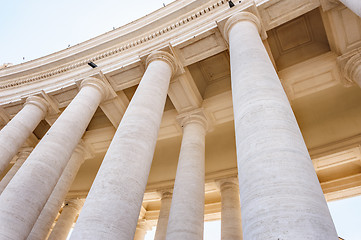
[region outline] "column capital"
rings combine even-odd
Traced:
[[[238,188],[238,180],[237,176],[229,176],[231,177],[220,178],[215,180],[215,182],[217,186],[219,189],[220,190],[225,187],[233,186],[237,186]]]
[[[151,227],[146,219],[138,219],[137,226],[136,228],[138,228],[142,229],[146,231],[150,230]]]
[[[359,85],[361,84],[361,48],[359,48],[342,55],[337,58],[337,60],[344,82],[343,82],[345,86],[350,86],[354,84],[355,83]]]
[[[31,153],[31,151],[35,148],[31,147],[22,147],[19,151],[19,153]]]
[[[77,152],[83,154],[85,153],[86,149],[83,143],[79,143],[74,150],[74,152]]]
[[[86,149],[84,145],[82,144],[84,143],[79,143],[74,150],[74,154],[75,153],[81,154],[79,156],[81,164],[83,164],[85,161],[85,157]]]
[[[109,98],[110,94],[110,92],[108,88],[105,83],[101,80],[97,78],[93,77],[88,77],[81,81],[80,88],[81,89],[86,86],[90,86],[95,88],[101,92],[102,94],[102,101],[103,101]]]
[[[18,157],[16,161],[20,158],[23,157],[27,158],[30,154],[34,148],[32,147],[24,147],[20,149],[18,155]]]
[[[34,105],[41,109],[43,111],[44,115],[45,116],[49,109],[49,105],[47,101],[44,98],[36,96],[31,96],[27,98],[25,103],[24,106],[30,104]]]
[[[172,76],[174,76],[177,71],[178,67],[174,58],[171,54],[163,51],[155,51],[148,55],[148,56],[146,60],[146,69],[152,61],[160,60],[165,62],[168,63],[171,68],[172,72]]]
[[[198,123],[203,126],[204,130],[207,131],[209,127],[208,125],[208,121],[205,114],[203,109],[195,109],[195,110],[185,113],[178,115],[177,118],[178,123],[183,127],[190,123]]]
[[[226,22],[224,26],[224,35],[226,39],[227,43],[228,42],[229,34],[230,31],[235,24],[242,21],[248,21],[254,23],[256,26],[260,35],[261,35],[262,31],[262,26],[260,21],[258,17],[255,15],[249,12],[239,12],[230,17]]]
[[[165,188],[163,189],[158,189],[157,192],[160,195],[161,199],[167,198],[171,198],[173,194],[173,188]]]

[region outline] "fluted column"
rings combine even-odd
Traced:
[[[275,70],[262,43],[259,33],[260,29],[260,23],[257,17],[250,13],[243,12],[235,15],[228,20],[225,25],[225,36],[229,36],[229,45],[234,115],[240,195],[242,210],[242,225],[244,239],[318,239],[337,240],[337,235],[325,199],[299,128],[285,93]]]
[[[167,240],[198,240],[203,239],[204,215],[204,197],[205,191],[204,187],[205,167],[205,146],[206,120],[202,112],[200,111],[185,115],[181,120],[181,124],[183,128],[183,135],[177,170],[169,219],[166,237]]]
[[[20,168],[30,154],[33,148],[29,147],[25,148],[23,148],[21,149],[17,159],[13,166],[11,168],[3,178],[0,182],[0,195],[6,187],[10,181]]]
[[[165,240],[166,238],[166,234],[170,210],[172,198],[172,190],[165,190],[161,191],[162,195],[161,200],[161,206],[157,224],[155,236],[154,240]]]
[[[101,81],[94,78],[87,78],[82,82],[81,89],[77,95],[55,122],[35,148],[0,196],[0,240],[15,240],[24,239],[28,236],[40,213],[53,190],[73,152],[101,101],[105,96],[105,86]]]
[[[80,210],[83,205],[84,201],[83,199],[71,199],[73,200],[66,201],[59,218],[56,223],[53,230],[52,230],[48,239],[49,240],[66,240],[69,233],[72,227],[76,217]]]
[[[80,167],[84,161],[84,149],[82,145],[78,145],[74,151],[70,159],[59,180],[46,203],[40,214],[29,235],[27,240],[41,240],[46,239],[53,223],[57,215],[72,184]]]
[[[221,194],[221,240],[242,240],[242,234],[241,213],[239,191],[239,187],[237,178],[228,178],[226,179],[222,179],[218,181],[219,186]]]
[[[137,224],[135,233],[134,238],[134,240],[144,240],[145,236],[147,232],[148,228],[146,221],[143,219],[139,220],[138,219],[138,224]]]
[[[163,52],[157,52],[150,55],[147,59],[147,68],[114,136],[89,193],[77,224],[70,239],[105,239],[109,240],[116,239],[132,239],[134,235],[153,156],[159,128],[163,112],[170,79],[176,68],[173,58],[170,54]]]
[[[48,109],[48,104],[43,98],[32,96],[33,97],[28,97],[24,106],[11,120],[0,132],[0,174],[7,167],[11,160],[17,153],[20,148],[25,142],[30,135],[40,122],[45,116]]]
[[[361,17],[361,1],[359,0],[338,0],[341,2],[353,12],[360,17]]]

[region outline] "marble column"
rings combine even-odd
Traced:
[[[46,101],[42,98],[35,96],[31,96],[33,97],[28,97],[24,106],[11,120],[0,132],[0,174],[6,168],[12,159],[18,152],[18,151],[25,142],[30,135],[38,125],[40,121],[44,118],[46,114],[48,109],[48,105]]]
[[[72,154],[96,110],[99,104],[106,95],[106,87],[104,83],[94,78],[87,78],[82,82],[80,91],[55,122],[35,148],[18,172],[13,178],[0,196],[0,239],[15,240],[24,239],[28,236],[40,213],[52,192]]]
[[[225,24],[225,36],[228,36],[230,57],[232,90],[237,154],[238,172],[239,179],[243,235],[245,239],[324,239],[330,240],[337,239],[337,234],[315,171],[296,120],[276,72],[270,60],[260,37],[261,25],[259,19],[251,13],[243,12],[233,15]]]
[[[242,240],[242,234],[241,213],[239,191],[239,187],[237,178],[228,178],[224,179],[218,180],[218,182],[221,194],[221,240]]]
[[[77,215],[80,211],[81,207],[83,206],[84,200],[82,199],[71,199],[73,200],[66,201],[59,218],[58,219],[55,225],[55,226],[51,232],[49,237],[48,240],[66,240],[69,233],[72,227]]]
[[[71,157],[59,180],[46,203],[40,214],[29,235],[27,240],[41,240],[45,239],[48,235],[52,225],[55,220],[67,194],[73,182],[80,167],[84,161],[84,149],[82,145],[78,145]]]
[[[170,210],[172,198],[172,190],[162,190],[161,193],[162,194],[161,201],[161,206],[157,224],[155,236],[154,240],[165,240],[166,238],[166,234]]]
[[[17,160],[16,161],[9,171],[7,173],[0,182],[0,195],[6,187],[10,181],[20,168],[30,154],[33,149],[34,148],[28,147],[20,149]]]
[[[168,240],[198,240],[203,239],[204,217],[204,197],[205,191],[204,187],[205,167],[205,141],[206,127],[207,123],[202,111],[199,111],[188,114],[181,118],[181,124],[183,128],[183,135],[176,175],[171,206],[166,238]]]
[[[138,225],[137,223],[136,230],[134,236],[134,240],[144,240],[145,236],[147,232],[147,227],[148,229],[146,221],[143,219],[140,220],[138,220]]]
[[[116,239],[132,239],[134,235],[153,156],[159,128],[164,108],[171,75],[177,70],[173,57],[169,54],[164,52],[156,52],[149,55],[147,59],[147,68],[115,134],[92,186],[75,228],[70,239],[105,239],[109,240]]]
[[[361,17],[361,1],[359,0],[338,0],[341,2],[348,8],[353,12],[360,17]]]

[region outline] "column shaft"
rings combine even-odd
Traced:
[[[165,240],[166,238],[166,234],[169,216],[170,209],[171,205],[172,197],[172,193],[171,193],[167,191],[162,193],[161,204],[161,206],[157,224],[155,236],[154,240]]]
[[[259,20],[251,13],[240,13],[229,19],[224,27],[229,40],[233,104],[237,153],[238,171],[243,224],[242,225],[244,239],[312,239],[324,240],[338,239],[326,202],[300,131],[285,93],[259,36]]]
[[[137,225],[134,237],[134,240],[144,240],[145,236],[147,232],[147,227],[145,222],[143,221],[145,220],[139,220],[138,225]]]
[[[205,130],[204,123],[190,120],[183,125],[183,135],[182,142],[176,176],[171,207],[166,238],[168,240],[181,240],[185,239],[190,240],[198,240],[203,239],[204,215],[204,197],[205,153]]]
[[[359,0],[338,0],[341,2],[353,12],[360,17],[361,17],[361,1]]]
[[[72,234],[71,239],[105,239],[109,240],[116,239],[132,239],[134,235],[153,156],[159,128],[165,103],[168,88],[172,72],[172,58],[169,54],[163,53],[157,53],[147,58],[155,60],[150,62],[114,136],[89,193],[77,224]]]
[[[21,111],[16,114],[11,120],[0,132],[0,174],[7,167],[11,160],[17,153],[20,148],[25,142],[30,135],[44,117],[47,111],[48,106],[45,100],[39,97],[32,96],[28,98],[24,106]]]
[[[27,160],[16,174],[3,192],[0,197],[0,240],[13,240],[24,239],[28,236],[40,213],[59,179],[71,155],[83,134],[99,104],[104,94],[101,89],[101,85],[100,81],[92,79],[86,79],[80,91],[56,121],[31,153]]]
[[[239,191],[239,187],[237,182],[231,181],[234,179],[225,179],[220,182],[221,200],[221,240],[242,240],[242,232],[241,215],[240,202]],[[234,180],[237,181],[237,179]]]
[[[25,148],[20,150],[19,157],[11,168],[3,178],[0,183],[0,195],[6,187],[10,181],[20,168],[23,164],[27,158],[30,154],[32,150],[32,148]]]
[[[75,150],[62,174],[59,180],[40,214],[27,239],[28,240],[43,240],[47,237],[53,223],[57,215],[72,184],[81,165],[84,161],[84,151],[82,146],[78,146]]]
[[[66,240],[69,233],[72,227],[76,217],[84,203],[84,200],[80,199],[72,199],[74,200],[66,201],[65,206],[64,206],[59,218],[55,225],[54,229],[52,230],[48,240]]]

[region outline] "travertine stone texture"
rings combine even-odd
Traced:
[[[242,225],[244,239],[290,239],[337,240],[337,235],[326,202],[300,131],[289,103],[281,84],[259,36],[260,26],[259,19],[250,13],[239,13],[230,18],[225,25],[225,35],[229,37],[232,88],[235,128],[240,195],[242,210]]]
[[[134,236],[134,240],[144,240],[147,230],[147,226],[145,221],[143,220],[139,220],[137,226],[136,225],[136,230]]]
[[[169,216],[170,209],[171,205],[172,197],[172,192],[170,191],[164,190],[166,191],[162,191],[161,206],[157,224],[156,231],[155,235],[154,240],[165,240],[166,238],[166,234]]]
[[[221,195],[221,239],[224,240],[242,240],[242,238],[241,210],[240,205],[239,188],[238,181],[235,177],[230,179],[225,179],[219,180],[219,183]]]
[[[338,0],[341,2],[352,11],[357,15],[360,17],[361,17],[361,1],[359,0]]]
[[[180,240],[184,239],[191,240],[198,240],[203,239],[204,215],[204,198],[205,190],[204,186],[205,168],[205,145],[206,121],[204,117],[196,115],[191,115],[184,118],[181,124],[183,127],[183,135],[175,182],[172,201],[169,218],[166,237],[167,240]]]
[[[18,112],[15,116],[0,132],[0,174],[7,167],[11,160],[17,153],[20,148],[25,142],[26,140],[37,126],[39,123],[45,116],[48,109],[48,104],[43,98],[32,96],[27,99],[25,104],[22,110]]]
[[[17,159],[15,163],[14,164],[1,181],[0,184],[0,195],[6,187],[10,181],[20,168],[30,154],[33,149],[33,148],[28,147],[30,148],[25,148],[21,149]]]
[[[116,239],[132,239],[134,235],[153,156],[159,128],[163,112],[168,89],[171,76],[175,69],[175,64],[172,56],[164,52],[157,52],[150,55],[147,60],[148,66],[115,134],[96,177],[87,198],[83,209],[79,217],[78,222],[72,234],[71,239],[105,239],[109,240]]]
[[[75,177],[80,167],[84,161],[84,148],[80,145],[78,145],[71,157],[59,180],[50,196],[40,214],[27,239],[28,240],[38,240],[45,239],[48,235],[52,225],[61,207]]]
[[[84,203],[84,199],[71,199],[73,200],[66,201],[59,218],[56,223],[54,229],[52,230],[48,240],[66,240],[69,233],[72,227],[76,217]]]
[[[81,90],[56,121],[35,148],[18,172],[13,178],[0,196],[0,239],[13,240],[25,239],[30,232],[46,202],[52,192],[72,154],[90,121],[105,94],[105,87],[101,81],[93,78],[87,78],[82,83]]]

